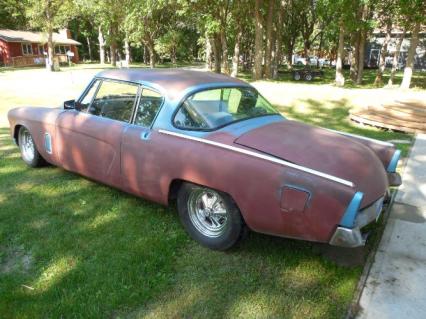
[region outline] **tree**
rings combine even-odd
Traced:
[[[258,80],[262,78],[262,71],[263,49],[263,16],[262,11],[263,0],[255,0],[255,36],[254,59],[254,63],[253,76],[254,80]]]
[[[392,62],[392,66],[391,73],[388,83],[388,86],[392,86],[393,84],[396,72],[398,70],[399,62],[400,51],[405,35],[405,28],[401,33],[398,39]]]
[[[336,65],[336,71],[335,82],[337,86],[344,86],[345,80],[343,73],[343,69],[344,51],[345,26],[344,24],[343,17],[341,17],[340,24],[339,38],[338,45],[338,51]]]
[[[272,56],[274,48],[274,24],[275,0],[269,0],[268,5],[268,11],[266,23],[266,46],[264,60],[265,58],[265,74],[264,74],[266,78],[271,78],[272,76]]]
[[[11,29],[20,29],[25,27],[27,23],[27,18],[25,12],[26,6],[24,1],[8,0],[2,0],[0,7],[0,28]]]
[[[146,1],[133,1],[128,5],[129,11],[125,19],[124,29],[129,36],[129,40],[134,44],[139,46],[143,45],[148,49],[149,53],[150,67],[154,69],[156,62],[156,56],[155,43],[165,32],[168,26],[168,22],[176,11],[175,3],[169,3],[165,0],[148,0]]]
[[[48,55],[47,67],[50,71],[54,71],[53,58],[54,51],[53,34],[55,29],[63,28],[75,13],[72,0],[28,0],[26,8],[26,15],[32,28],[37,28],[47,33]]]
[[[419,39],[419,34],[421,25],[426,23],[426,3],[422,0],[400,0],[400,9],[401,15],[405,18],[405,22],[406,30],[411,30],[411,37],[410,46],[407,55],[406,65],[404,69],[404,74],[403,79],[401,84],[401,88],[407,89],[410,87],[412,74],[414,65],[414,60]]]
[[[406,65],[404,69],[404,74],[403,79],[401,84],[401,88],[408,89],[410,86],[414,63],[414,58],[419,40],[420,22],[421,21],[417,21],[411,34],[411,38],[410,45],[407,56]]]

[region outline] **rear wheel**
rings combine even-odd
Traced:
[[[238,208],[229,195],[209,188],[188,183],[184,183],[179,191],[177,202],[180,219],[186,230],[192,238],[201,244],[209,248],[217,250],[225,250],[230,248],[236,244],[242,237],[246,229],[244,222]]]
[[[299,81],[301,78],[301,76],[299,72],[295,72],[297,73],[294,73],[294,80]]]
[[[305,76],[305,80],[308,81],[312,81],[313,79],[313,77],[311,73],[307,73]]]
[[[19,130],[18,137],[18,143],[20,148],[21,156],[26,164],[32,167],[39,167],[46,163],[38,151],[34,142],[32,136],[29,131],[26,127],[22,126]]]

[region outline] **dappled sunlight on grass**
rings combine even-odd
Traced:
[[[24,271],[11,271],[0,274],[0,316],[29,318],[46,317],[59,318],[63,316],[97,318],[196,318],[272,317],[315,318],[341,318],[345,313],[362,270],[360,266],[347,268],[335,264],[321,254],[313,243],[279,238],[252,233],[237,247],[226,253],[208,250],[193,242],[181,227],[174,207],[164,207],[135,197],[55,167],[49,166],[33,170],[24,164],[5,127],[0,129],[0,245],[14,248],[19,247],[20,256],[30,256],[31,265]],[[305,87],[300,85],[294,96],[283,99],[274,92],[279,111],[291,118],[316,125],[380,139],[412,139],[409,135],[358,126],[348,120],[348,112],[353,105],[351,100],[330,90],[328,98],[316,99],[304,93]],[[63,88],[69,87],[73,90],[82,85],[76,69],[71,68],[50,76],[71,80],[54,87],[58,94],[40,97],[36,102],[54,103],[70,93]],[[27,104],[34,92],[17,93],[20,88],[14,87],[14,91],[8,92],[7,103],[0,101],[0,114],[4,117],[5,111],[13,104]],[[20,72],[31,74],[43,71],[42,70],[13,72],[15,83],[19,83]],[[0,269],[5,264],[0,250]],[[96,71],[88,69],[83,79]],[[9,257],[6,265],[14,264]],[[23,284],[35,289],[22,288]],[[17,260],[18,269],[23,262]],[[405,144],[404,155],[409,150]]]
[[[37,280],[35,280],[32,286],[35,290],[34,293],[39,294],[47,291],[62,280],[69,272],[76,268],[78,261],[75,256],[61,256],[50,263],[43,271]]]

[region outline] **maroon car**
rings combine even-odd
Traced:
[[[65,101],[62,108],[21,107],[11,110],[8,115],[12,136],[20,148],[23,160],[30,166],[40,166],[46,162],[131,193],[165,205],[176,199],[181,221],[191,237],[207,247],[222,250],[232,247],[247,229],[273,235],[322,242],[349,247],[364,245],[362,228],[379,217],[389,186],[398,186],[401,181],[396,169],[400,154],[392,144],[367,138],[315,127],[284,118],[250,84],[225,76],[212,73],[181,70],[133,70],[106,70],[96,75],[78,100]]]

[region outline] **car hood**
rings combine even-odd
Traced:
[[[372,202],[384,194],[388,186],[387,176],[381,161],[369,147],[335,132],[294,121],[288,120],[274,123],[254,129],[238,137],[233,143],[250,148],[290,162],[353,182],[357,191],[362,191],[364,195],[363,206]]]

